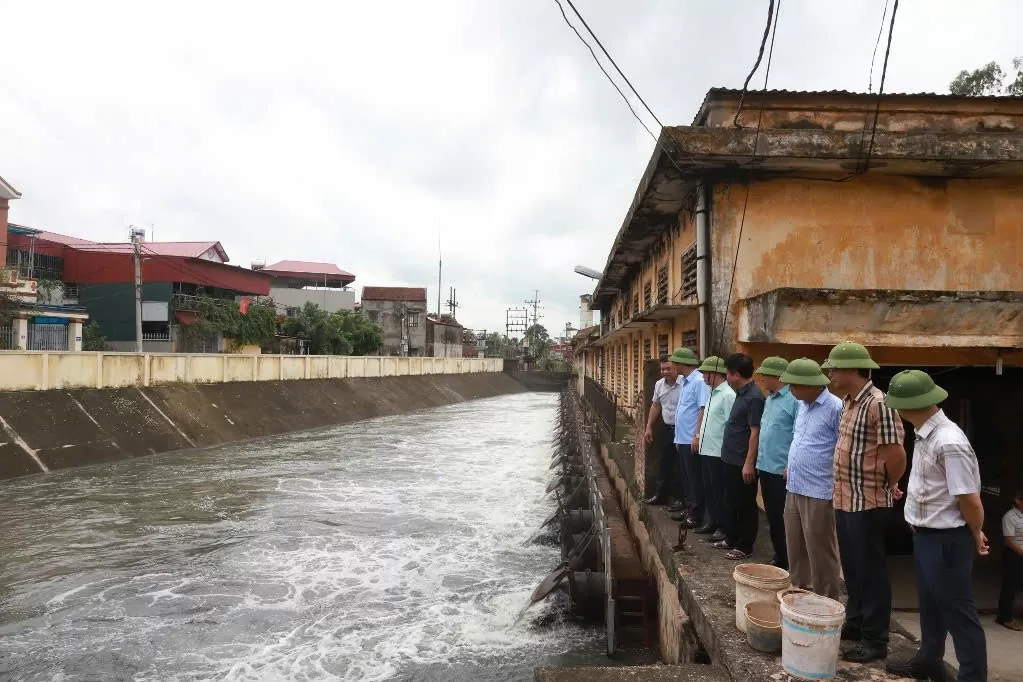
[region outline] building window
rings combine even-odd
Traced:
[[[658,269],[657,284],[657,303],[661,305],[665,305],[668,303],[669,295],[669,286],[668,267],[666,263]]]
[[[698,343],[697,334],[695,330],[684,331],[682,335],[682,345],[696,352],[698,351],[697,347]]]
[[[644,359],[647,360],[651,359],[652,344],[650,339],[644,339]]]
[[[419,326],[419,312],[409,312],[408,315],[408,326],[411,328]]]
[[[658,335],[658,357],[669,356],[669,338],[667,334]]]
[[[640,365],[640,343],[638,339],[633,341],[632,356],[633,368],[633,397],[639,395],[640,387],[640,373],[639,369]]]
[[[632,303],[633,311],[632,315],[635,316],[641,312],[639,291],[636,291],[633,295],[633,301]]]
[[[375,324],[379,324],[379,311],[367,311],[367,315],[370,321]]]
[[[652,287],[652,283],[648,281],[645,283],[644,288],[643,301],[644,309],[648,309],[654,305],[654,301]]]
[[[694,244],[684,252],[681,259],[681,296],[683,300],[697,297],[697,266],[696,245]]]

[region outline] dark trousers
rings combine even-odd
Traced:
[[[1016,593],[1020,588],[1023,577],[1023,556],[1017,554],[1006,546],[1003,550],[1003,570],[1002,583],[998,606],[998,613],[997,620],[1001,623],[1006,623],[1014,619],[1014,606]]]
[[[659,485],[656,497],[662,501],[669,501],[677,499],[681,491],[681,472],[678,463],[678,456],[674,442],[674,428],[665,424],[661,419],[659,438],[660,461],[659,468]]]
[[[757,486],[755,477],[752,484],[747,484],[742,477],[742,466],[724,463],[724,489],[725,493],[724,510],[725,517],[724,528],[729,544],[746,553],[752,553],[758,529],[759,512],[756,501]]]
[[[759,471],[760,485],[774,552],[773,562],[782,568],[788,569],[788,558],[784,517],[786,498],[786,482],[783,475]]]
[[[683,481],[682,499],[686,500],[689,513],[696,522],[702,524],[705,513],[705,497],[703,491],[700,456],[692,451],[692,444],[676,444],[679,459],[681,468]]]
[[[960,681],[983,682],[987,679],[987,660],[985,635],[979,620],[972,592],[971,576],[976,552],[974,539],[966,526],[955,530],[932,532],[922,531],[914,533],[913,541],[921,627],[921,646],[915,658],[920,663],[941,664],[944,654],[947,634],[951,634],[958,663]]]
[[[849,629],[860,632],[862,642],[883,647],[888,644],[892,604],[892,591],[886,562],[885,541],[886,528],[892,511],[888,508],[877,508],[858,512],[834,511],[840,558],[848,596],[846,611],[846,623]]]
[[[722,529],[725,517],[724,504],[723,462],[720,457],[706,456],[699,456],[700,461],[702,485],[707,513],[707,525],[714,530]]]

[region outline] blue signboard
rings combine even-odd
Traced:
[[[59,317],[34,317],[32,320],[33,324],[56,324],[63,325],[68,323],[68,319]]]

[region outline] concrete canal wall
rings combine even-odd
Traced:
[[[526,387],[499,369],[504,366],[499,358],[494,364],[476,360],[481,371],[456,373],[288,380],[234,381],[215,383],[165,383],[158,385],[131,385],[114,388],[88,388],[0,391],[0,479],[171,451],[352,422],[366,418],[398,414],[419,409],[526,391]],[[393,374],[405,367],[456,368],[429,358],[348,358],[347,368],[367,360],[380,361],[378,373]],[[462,367],[476,369],[471,359],[461,359]],[[71,354],[50,354],[47,364],[51,369],[53,357]],[[309,368],[302,357],[287,357],[294,360]],[[387,363],[396,360],[418,360],[422,362]],[[289,364],[284,358],[270,356],[271,363],[280,360]],[[226,367],[235,358],[222,356]]]
[[[210,383],[278,381],[500,372],[504,370],[504,360],[499,358],[459,358],[348,356],[198,354],[145,353],[0,351],[0,391],[93,388],[145,387],[171,383]]]

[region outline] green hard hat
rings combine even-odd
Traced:
[[[700,362],[692,350],[684,347],[679,347],[673,352],[669,359],[671,362],[685,365],[698,366]]]
[[[756,373],[766,376],[781,377],[784,373],[789,365],[788,361],[781,357],[775,356],[765,358],[756,371]]]
[[[879,365],[871,359],[870,355],[866,348],[860,344],[852,342],[845,342],[837,345],[832,349],[826,362],[829,369],[879,369]]]
[[[885,404],[892,409],[905,410],[914,410],[923,409],[940,404],[949,396],[946,390],[936,385],[931,376],[921,370],[905,370],[895,375],[891,380],[885,400]]]
[[[725,367],[724,360],[717,356],[708,356],[699,367],[699,371],[705,373],[711,373],[726,374],[727,372]]]
[[[814,360],[806,358],[801,358],[790,362],[787,366],[786,370],[780,377],[781,382],[791,385],[806,386],[826,386],[830,383],[830,379],[821,371],[821,367]]]

